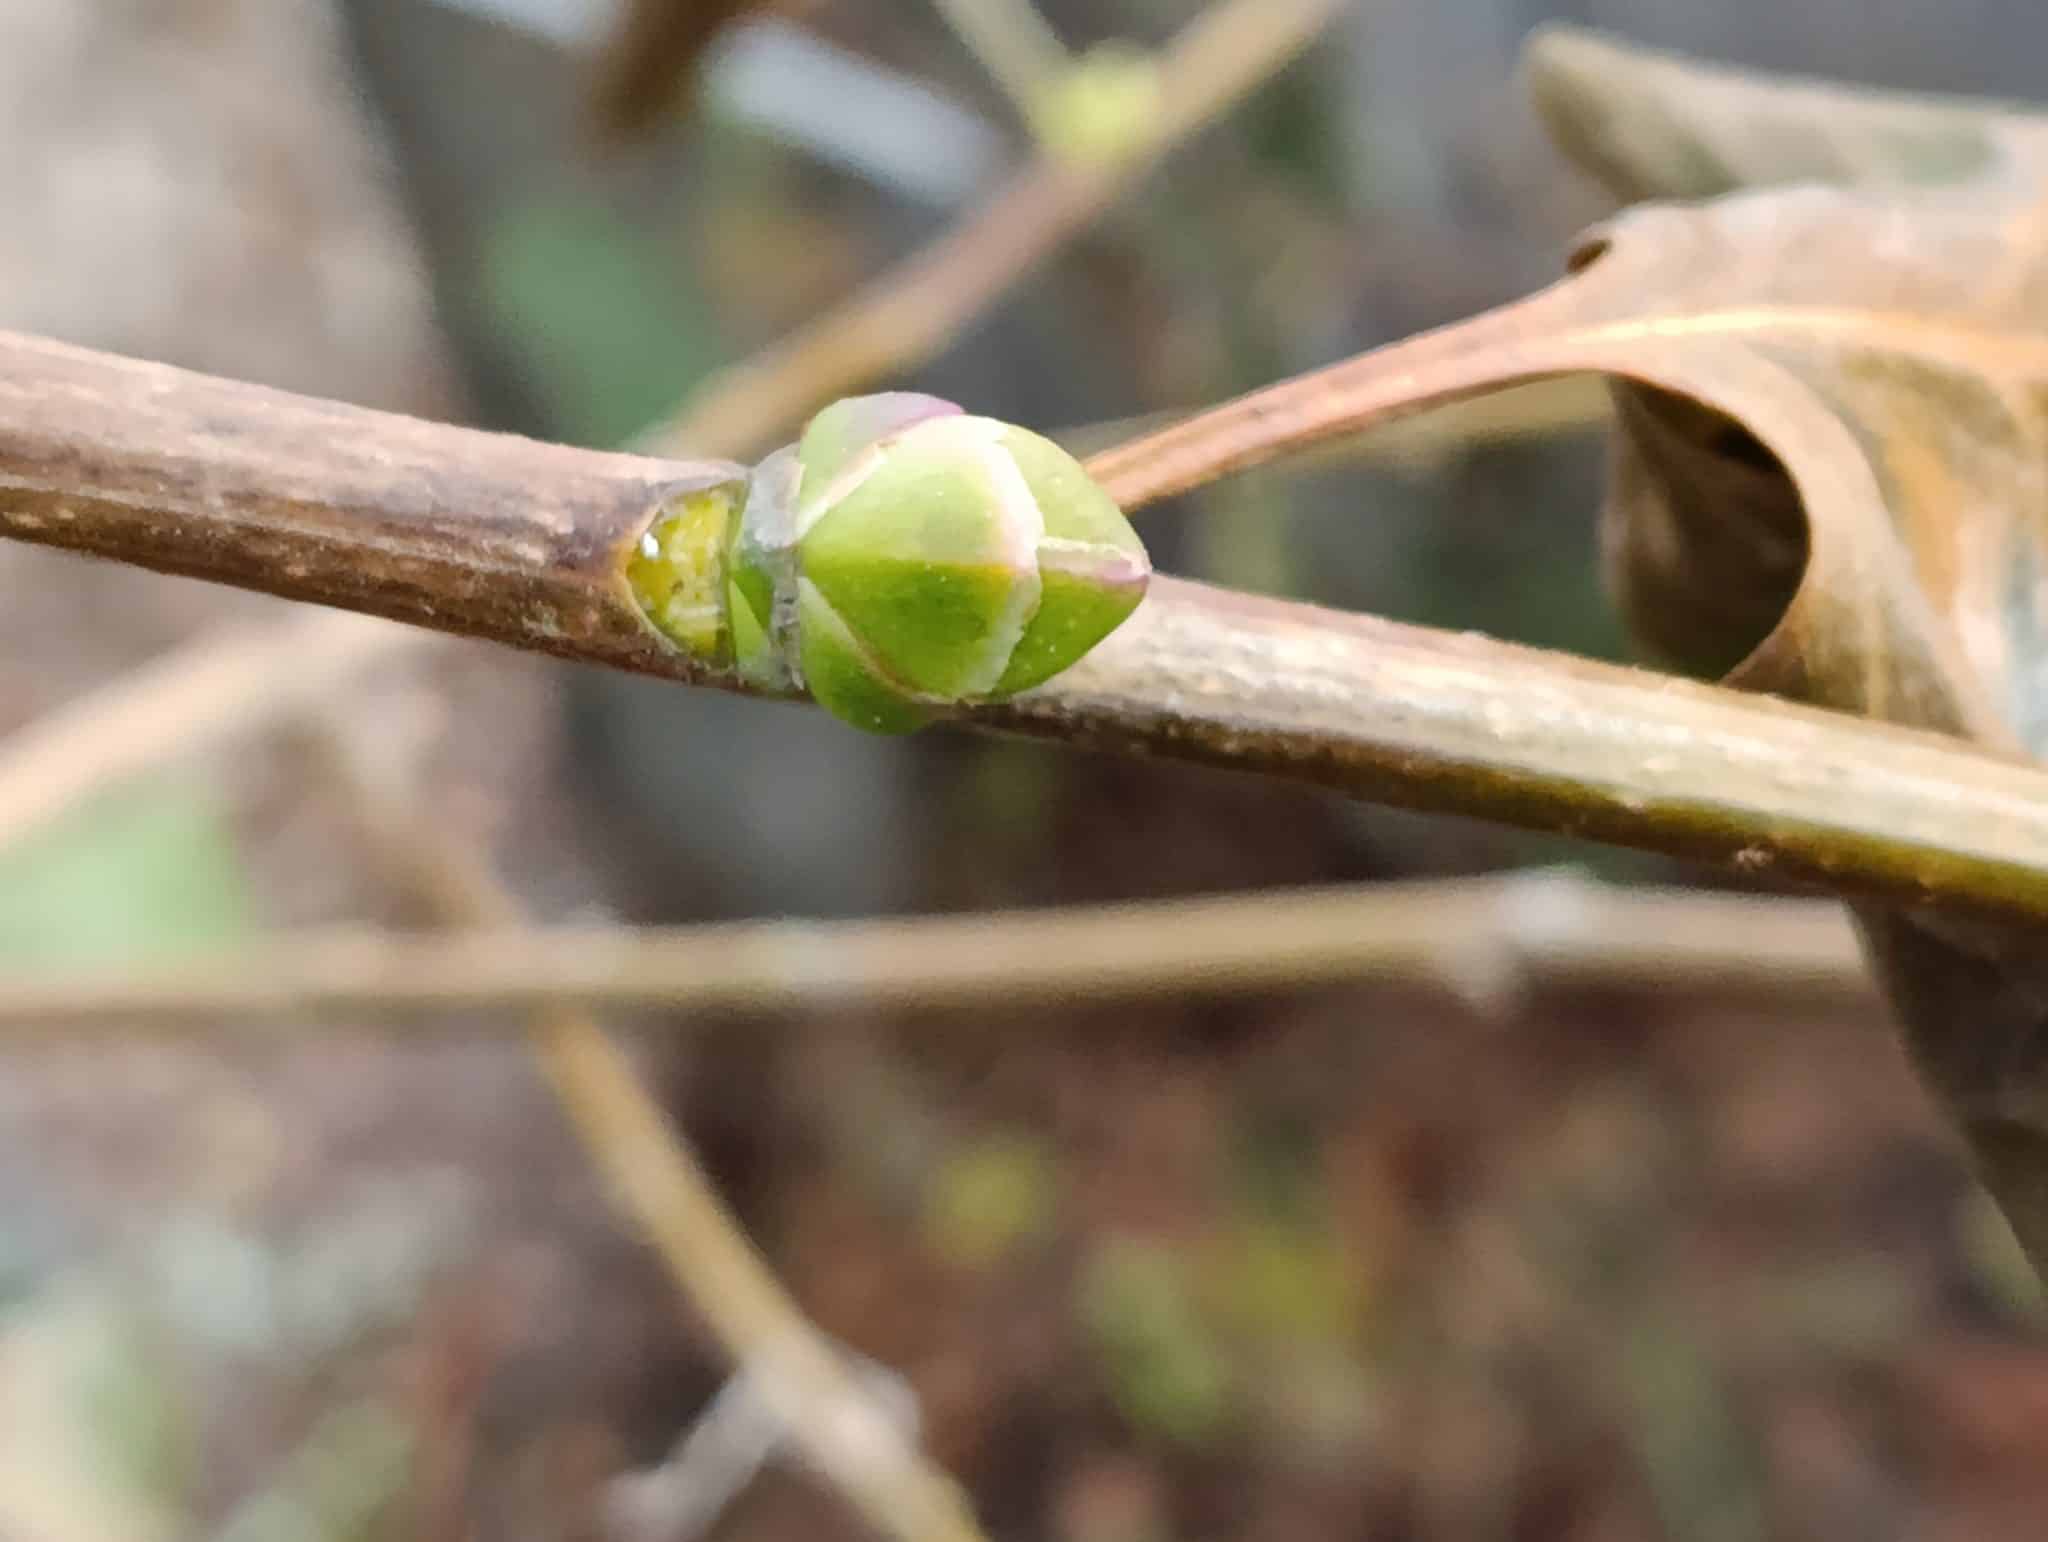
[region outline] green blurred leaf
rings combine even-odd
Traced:
[[[1652,1308],[1636,1320],[1616,1325],[1623,1394],[1633,1415],[1625,1424],[1668,1535],[1710,1542],[1750,1542],[1770,1534],[1763,1508],[1763,1459],[1751,1426],[1711,1349],[1681,1315]]]
[[[1335,1233],[1325,1228],[1254,1221],[1235,1228],[1215,1251],[1212,1264],[1224,1314],[1235,1329],[1258,1339],[1320,1345],[1333,1354],[1351,1341],[1357,1332],[1367,1292],[1357,1266]]]
[[[1020,1132],[998,1132],[982,1137],[945,1161],[935,1175],[925,1214],[925,1232],[931,1247],[950,1262],[972,1270],[995,1266],[1018,1247],[1049,1232],[1057,1215],[1059,1176],[1055,1155],[1044,1141]]]
[[[1114,41],[1095,45],[1059,72],[1045,87],[1031,107],[1032,126],[1041,143],[1055,156],[1084,165],[1111,164],[1140,150],[1155,137],[1161,118],[1160,82],[1157,62],[1149,51]]]
[[[86,1281],[68,1281],[33,1299],[0,1321],[0,1536],[50,1542],[157,1542],[184,1534],[179,1518],[194,1476],[193,1422],[166,1347],[143,1315],[116,1293]]]
[[[561,436],[591,445],[618,445],[663,416],[717,360],[715,329],[694,296],[685,267],[656,240],[600,205],[563,196],[541,199],[505,212],[484,230],[481,240],[480,289],[506,349]]]
[[[288,1460],[274,1483],[241,1505],[216,1535],[221,1542],[370,1542],[376,1538],[415,1534],[402,1522],[419,1441],[412,1423],[378,1401],[364,1400],[330,1409]]]
[[[162,782],[112,796],[0,853],[0,959],[70,962],[171,954],[242,940],[253,930],[254,903],[230,833],[211,799],[189,784]]]
[[[1101,1358],[1114,1400],[1127,1419],[1148,1433],[1181,1443],[1199,1444],[1215,1436],[1229,1411],[1230,1375],[1223,1353],[1199,1310],[1183,1256],[1170,1247],[1135,1238],[1117,1238],[1094,1249],[1081,1281],[1080,1314]]]
[[[69,1412],[92,1447],[92,1461],[103,1481],[113,1481],[134,1494],[172,1501],[186,1489],[193,1475],[196,1454],[194,1423],[177,1382],[172,1349],[144,1309],[110,1297],[79,1324]]]

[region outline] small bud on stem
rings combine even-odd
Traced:
[[[893,393],[843,400],[813,417],[798,443],[766,458],[749,479],[743,511],[712,508],[713,495],[697,494],[668,511],[648,533],[628,575],[647,618],[681,648],[737,669],[764,688],[805,688],[834,715],[871,732],[905,733],[958,704],[1000,699],[1042,683],[1075,662],[1119,625],[1142,599],[1151,570],[1143,546],[1118,507],[1064,451],[1041,437],[921,394]]]

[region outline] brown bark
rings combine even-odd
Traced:
[[[1765,871],[1859,896],[2048,919],[2048,773],[1934,735],[1486,640],[1161,578],[1130,623],[1056,682],[1011,703],[962,714],[975,726],[1287,776],[1376,800],[1497,819]],[[666,496],[738,476],[729,463],[657,461],[560,447],[363,411],[0,333],[0,533],[583,660],[739,691],[743,682],[670,649],[644,625],[617,569],[617,555]]]

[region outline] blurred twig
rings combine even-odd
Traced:
[[[955,1485],[921,1458],[781,1291],[634,1076],[630,1064],[588,1016],[559,1005],[538,1013],[534,1031],[542,1059],[597,1161],[658,1246],[675,1276],[816,1466],[840,1484],[877,1527],[908,1542],[975,1542],[979,1535]],[[269,628],[240,629],[205,637],[91,693],[12,737],[0,758],[0,842],[16,838],[166,757],[325,703],[349,674],[401,648],[439,636],[345,614],[318,612]],[[381,848],[450,924],[518,928],[523,920],[518,905],[478,858],[426,821],[410,819],[360,757],[336,751]]]
[[[435,640],[440,636],[346,613],[308,611],[279,624],[239,626],[209,633],[44,716],[8,738],[0,755],[0,846],[19,838],[103,790],[192,748],[243,733],[329,697],[345,679],[404,649]]]
[[[1309,889],[1223,897],[882,922],[753,922],[672,928],[505,929],[434,938],[359,931],[305,933],[229,955],[51,976],[0,978],[0,1036],[73,1031],[92,1022],[130,1028],[265,1018],[414,1014],[563,1004],[691,1010],[798,1010],[853,1003],[928,1010],[1295,989],[1363,979],[1434,983],[1490,1007],[1536,985],[1795,991],[1860,998],[1871,990],[1848,924],[1833,902],[1610,887],[1558,872],[1503,877]]]
[[[1118,160],[1096,163],[1043,153],[965,222],[855,294],[845,304],[753,358],[707,379],[667,423],[648,431],[641,447],[655,454],[748,455],[826,401],[919,364],[1030,269],[1107,209],[1144,169],[1299,53],[1337,9],[1339,0],[1219,0],[1168,46],[1159,64],[1159,108],[1149,139]]]
[[[744,1368],[734,1374],[659,1465],[617,1477],[609,1484],[604,1509],[612,1529],[622,1542],[693,1542],[708,1532],[725,1509],[790,1442],[786,1424],[764,1401],[755,1376]],[[874,1403],[905,1429],[915,1429],[918,1413],[914,1393],[905,1380],[886,1366],[853,1356],[852,1368]]]
[[[1050,82],[1071,62],[1067,51],[1030,0],[934,0],[935,5],[964,45],[1028,123],[1034,120]]]
[[[783,1290],[621,1051],[592,1017],[574,1007],[552,1004],[537,1010],[530,1025],[537,1054],[584,1144],[622,1205],[641,1226],[676,1282],[803,1453],[845,1493],[877,1530],[906,1542],[980,1542],[980,1534],[959,1486],[932,1464]],[[330,732],[323,739],[346,780],[364,826],[385,864],[451,928],[514,928],[522,924],[521,906],[479,855],[432,820],[412,813],[410,802],[351,736]]]

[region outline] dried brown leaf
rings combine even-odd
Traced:
[[[1777,77],[1720,67],[1637,46],[1576,26],[1552,23],[1532,35],[1521,66],[1527,89],[1554,142],[1624,203],[1654,198],[1701,199],[1748,188],[1808,182],[1875,185],[1934,185],[2045,166],[2048,156],[2048,120],[2021,107],[1972,99],[1857,88],[1826,81]]]
[[[1716,636],[1733,650],[1787,584],[1789,547],[1803,528],[1812,551],[1781,618],[1734,669],[1734,681],[2040,754],[2048,749],[2048,550],[2048,125],[2012,110],[1782,85],[1659,59],[1583,37],[1553,36],[1531,57],[1531,79],[1564,143],[1613,186],[1689,190],[1684,166],[1712,166],[1733,185],[1811,173],[1858,186],[1743,198],[1697,211],[1644,211],[1602,239],[1607,257],[1626,243],[1670,296],[1696,290],[1729,308],[1711,334],[1719,346],[1745,327],[1810,398],[1804,421],[1747,414],[1703,379],[1688,392],[1617,386],[1623,424],[1605,527],[1614,586],[1646,639],[1693,668],[1714,664]],[[1936,916],[1866,908],[1859,919],[1920,1067],[1964,1128],[1980,1168],[2040,1266],[2048,1243],[2048,972],[2037,933],[1961,926]],[[1977,174],[1925,189],[1905,186],[1969,164]],[[1766,434],[1786,473],[1773,478],[1757,435]],[[1872,487],[1821,498],[1819,486],[1867,481]],[[1758,261],[1771,271],[1762,282],[1737,278]],[[1645,146],[1681,149],[1658,165]],[[1663,135],[1640,132],[1662,112]]]
[[[1958,735],[2015,758],[2048,751],[2048,125],[2022,113],[1752,80],[1555,33],[1539,45],[1533,75],[1549,118],[1612,186],[1705,192],[1817,175],[1831,180],[1740,190],[1704,203],[1641,205],[1586,236],[1565,281],[1524,301],[1252,397],[1138,444],[1099,469],[1128,498],[1145,499],[1362,424],[1531,378],[1594,371],[1612,379],[1619,421],[1604,536],[1614,588],[1646,643],[1681,668],[1832,708]],[[1861,918],[1923,1071],[1946,1100],[2038,1266],[2048,1265],[2048,938],[1967,924],[1930,912],[1867,911]]]

